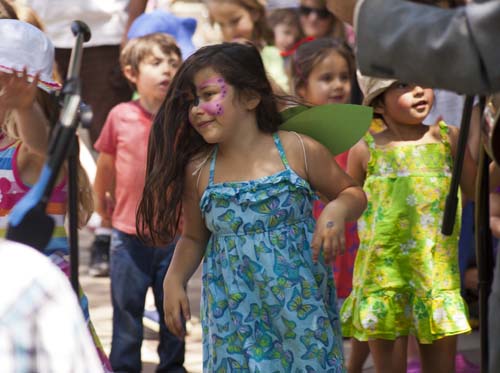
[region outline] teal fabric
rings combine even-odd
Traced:
[[[278,135],[274,134],[274,140],[284,164],[284,171],[251,181],[214,183],[214,173],[217,154],[215,150],[210,167],[209,184],[200,201],[200,206],[208,228],[212,233],[206,251],[203,266],[202,312],[204,371],[213,372],[225,371],[278,372],[344,372],[341,334],[331,267],[320,260],[314,265],[310,245],[315,223],[312,214],[312,202],[316,198],[308,183],[290,168]]]

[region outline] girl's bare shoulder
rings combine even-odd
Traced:
[[[187,165],[185,170],[186,182],[195,187],[200,197],[206,188],[208,184],[210,164],[213,153],[214,148],[210,147],[203,151],[194,155],[190,160]]]
[[[288,131],[278,131],[279,135],[289,163],[291,168],[300,176],[305,178],[307,174],[306,169],[308,168],[311,157],[313,157],[313,153],[317,151],[318,147],[323,147],[319,142],[306,135]],[[306,162],[309,164],[306,166]]]

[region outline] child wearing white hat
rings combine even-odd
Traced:
[[[365,97],[363,103],[373,107],[376,116],[383,121],[386,129],[374,135],[368,134],[349,152],[348,173],[363,186],[368,198],[368,206],[358,223],[360,242],[353,273],[353,291],[342,306],[341,315],[343,335],[362,341],[368,341],[377,372],[406,372],[406,346],[409,335],[414,335],[419,343],[423,371],[454,372],[457,335],[470,331],[465,303],[460,294],[460,278],[458,266],[458,238],[460,230],[460,217],[457,217],[453,233],[449,236],[442,235],[441,231],[445,202],[451,179],[451,170],[457,147],[458,131],[442,122],[429,126],[422,124],[433,104],[433,89],[396,81],[359,76],[358,80]],[[464,170],[460,185],[466,195],[474,195],[476,166],[467,150],[464,162]]]
[[[32,185],[36,183],[45,160],[49,141],[50,119],[58,113],[58,102],[52,94],[58,91],[61,86],[53,77],[54,48],[51,42],[42,31],[25,22],[9,19],[0,19],[0,96],[0,237],[6,234],[8,215],[16,203],[26,195]],[[47,206],[47,212],[55,221],[54,233],[48,245],[43,249],[43,253],[69,276],[69,264],[67,259],[69,248],[64,226],[67,200],[67,182],[65,172],[62,170]],[[93,209],[93,199],[92,190],[86,174],[80,166],[78,183],[79,187],[79,201],[78,218],[80,225],[85,224]],[[88,302],[84,294],[80,290],[80,303],[90,331],[93,337],[105,371],[110,370],[110,365],[89,319]]]

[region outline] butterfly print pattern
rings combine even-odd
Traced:
[[[335,288],[330,267],[321,262],[313,263],[310,245],[315,224],[312,215],[312,206],[315,196],[308,183],[290,168],[278,136],[274,135],[276,145],[281,155],[285,169],[277,174],[246,182],[213,183],[213,177],[217,151],[211,161],[209,184],[201,200],[200,205],[207,226],[212,233],[206,251],[203,266],[202,315],[204,372],[344,372],[344,367],[339,317],[336,308]]]

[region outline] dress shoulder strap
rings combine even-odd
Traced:
[[[295,135],[296,135],[299,140],[300,143],[302,148],[304,161],[305,167],[305,171],[308,176],[308,164],[306,151],[303,139],[302,138],[297,132],[293,131],[290,131]]]
[[[373,137],[368,131],[363,137],[363,139],[367,144],[370,149],[376,148],[375,147],[375,142]]]
[[[452,155],[450,139],[449,135],[450,129],[448,125],[443,121],[438,122],[439,127],[440,137],[442,143],[445,147],[448,161],[450,165],[453,164],[453,159]]]
[[[281,159],[285,167],[288,169],[290,168],[289,165],[285,152],[278,134],[276,131],[273,135],[273,138],[276,146],[279,152],[280,156]]]
[[[447,124],[443,121],[439,121],[438,126],[439,124],[440,137],[442,142],[446,144],[447,142],[449,145],[449,128]]]

